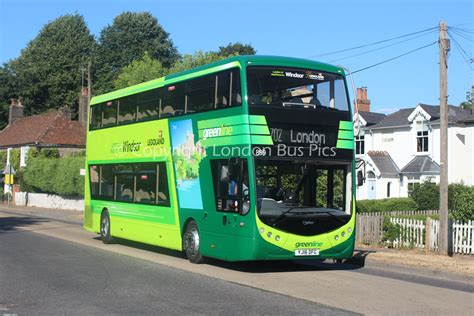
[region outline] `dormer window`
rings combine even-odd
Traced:
[[[417,144],[417,152],[420,153],[428,152],[429,147],[429,143],[428,134],[429,130],[428,126],[427,121],[423,120],[421,121],[416,121]]]
[[[365,153],[365,134],[364,130],[361,129],[359,135],[355,137],[356,153],[356,154],[360,155]]]

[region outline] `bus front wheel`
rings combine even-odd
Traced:
[[[203,263],[205,259],[200,252],[200,239],[199,230],[195,221],[193,220],[188,223],[185,232],[183,236],[183,249],[189,261],[196,264]]]
[[[110,216],[106,210],[105,209],[102,213],[101,217],[100,226],[100,232],[101,238],[104,244],[109,244],[113,243],[114,240],[111,234]]]

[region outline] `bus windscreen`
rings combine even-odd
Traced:
[[[339,111],[349,111],[349,107],[343,75],[340,75],[307,69],[282,67],[249,67],[247,70],[248,102],[250,106],[255,105],[262,105],[305,108],[312,109],[327,109]]]

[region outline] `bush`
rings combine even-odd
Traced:
[[[450,213],[453,219],[463,221],[474,220],[474,186],[468,186],[460,184],[450,184],[448,190],[448,202]]]
[[[384,216],[383,229],[383,235],[382,240],[383,242],[388,244],[389,247],[393,247],[393,242],[400,236],[401,232],[401,226],[397,224],[393,224],[388,216]]]
[[[80,175],[80,169],[84,168],[85,162],[84,157],[43,158],[37,157],[31,157],[28,162],[28,164],[23,173],[22,182],[24,186],[32,191],[55,194],[62,195],[66,195],[83,196],[84,190],[84,177]]]
[[[357,211],[362,213],[377,212],[402,211],[410,211],[417,210],[417,205],[413,199],[409,198],[388,198],[390,199],[372,200],[363,200],[357,201],[356,206]]]
[[[450,212],[450,216],[455,220],[465,221],[470,220],[474,220],[474,186],[468,186],[461,184],[450,184],[448,187],[448,207]],[[439,185],[431,182],[425,182],[415,187],[410,197],[416,202],[418,210],[439,210]]]
[[[430,182],[425,182],[421,184],[416,186],[415,186],[410,196],[416,203],[418,210],[439,210],[439,186],[434,183]]]

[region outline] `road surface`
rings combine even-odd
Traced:
[[[359,313],[372,315],[389,314],[443,314],[470,315],[474,307],[474,287],[470,278],[436,276],[413,269],[379,265],[361,266],[325,264],[314,261],[233,263],[213,261],[205,265],[192,265],[182,258],[180,253],[141,244],[123,241],[114,245],[104,245],[94,234],[84,231],[78,223],[16,214],[8,211],[0,211],[0,314],[66,313],[79,314],[135,314],[304,314],[331,315]]]

